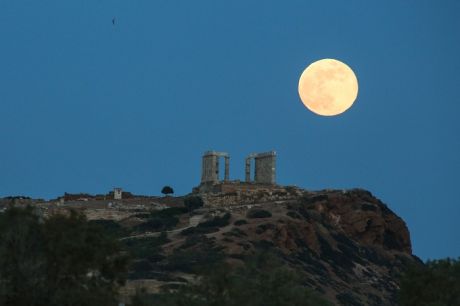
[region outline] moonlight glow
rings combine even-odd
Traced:
[[[323,59],[313,63],[306,68],[300,77],[298,89],[300,97],[304,105],[313,112],[319,115],[328,116],[334,116],[342,113],[352,106],[358,94],[358,82],[356,76],[349,66],[335,59]]]

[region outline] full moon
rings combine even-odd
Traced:
[[[344,112],[352,106],[358,94],[358,81],[352,69],[343,62],[333,59],[323,59],[312,63],[304,70],[299,80],[298,90],[301,100],[306,107],[313,112],[319,115],[326,116],[332,116],[340,114]]]

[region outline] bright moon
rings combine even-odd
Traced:
[[[340,114],[344,112],[352,106],[358,94],[358,82],[354,73],[350,67],[340,61],[333,59],[322,59],[310,64],[303,72],[299,80],[298,91],[303,104],[311,111],[319,115],[328,116],[332,116]]]

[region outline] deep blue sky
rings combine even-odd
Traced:
[[[361,187],[370,190],[406,221],[411,232],[414,253],[424,259],[460,256],[459,196],[460,150],[459,90],[460,86],[460,1],[210,1],[135,0],[40,1],[0,0],[0,196],[20,194],[50,199],[67,192],[105,193],[115,186],[140,194],[158,194],[163,185],[171,184],[179,195],[187,193],[200,181],[201,155],[208,148],[231,153],[231,179],[243,178],[244,158],[250,152],[276,150],[278,154],[277,181],[281,184],[293,184],[309,189]],[[338,117],[320,117],[308,111],[298,99],[297,80],[307,64],[322,58],[334,58],[344,61],[356,72],[360,85],[358,99],[349,111]]]

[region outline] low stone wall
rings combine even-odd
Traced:
[[[296,199],[304,193],[300,189],[292,187],[293,188],[284,188],[278,187],[276,188],[255,188],[251,190],[227,192],[217,193],[201,193],[200,196],[202,197],[205,207],[216,207],[223,208],[231,206],[237,206],[254,204],[259,203],[264,203]]]

